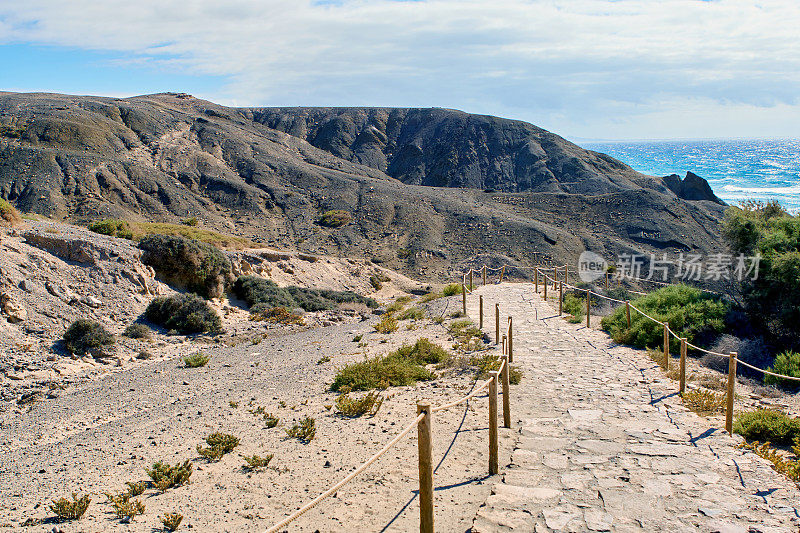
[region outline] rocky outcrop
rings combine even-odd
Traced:
[[[676,173],[662,178],[663,182],[673,193],[680,198],[691,201],[709,201],[721,205],[727,204],[716,196],[708,183],[705,179],[691,172],[687,172],[686,177],[682,180]]]

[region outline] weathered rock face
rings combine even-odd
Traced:
[[[673,174],[663,177],[662,179],[667,187],[680,198],[692,201],[709,201],[721,205],[727,205],[715,195],[707,181],[701,177],[691,172],[687,172],[686,177],[682,180],[677,174]]]
[[[231,109],[182,95],[165,94],[123,99],[35,94],[0,94],[0,194],[21,209],[79,223],[103,217],[118,217],[136,221],[178,222],[182,217],[197,216],[204,227],[251,239],[266,246],[321,254],[363,257],[423,277],[437,277],[479,254],[494,262],[572,261],[586,248],[608,255],[630,251],[705,250],[715,246],[723,206],[679,198],[662,179],[643,175],[607,156],[582,149],[553,134],[522,122],[437,109]],[[330,209],[348,210],[353,222],[337,229],[317,225],[321,213]],[[98,261],[102,252],[77,245],[61,252],[70,261]]]
[[[16,323],[25,321],[27,318],[27,312],[22,304],[9,293],[0,293],[0,307],[7,321],[11,323]]]

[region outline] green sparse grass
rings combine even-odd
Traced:
[[[92,350],[99,349],[105,346],[110,346],[114,344],[114,336],[109,332],[98,322],[87,319],[78,319],[71,324],[64,334],[63,339],[65,347],[72,353],[82,355]]]
[[[485,379],[489,377],[489,372],[500,370],[501,360],[492,354],[485,354],[478,356],[473,356],[469,362],[471,366],[477,367],[479,372],[478,379]],[[509,383],[513,385],[519,384],[522,380],[523,374],[515,365],[509,365]]]
[[[187,459],[183,464],[179,463],[173,466],[161,461],[155,463],[152,468],[146,471],[148,475],[153,481],[156,487],[163,492],[170,488],[180,486],[188,483],[193,471],[192,463]]]
[[[90,223],[88,229],[93,232],[100,234],[128,239],[133,239],[133,234],[127,222],[123,220],[113,219],[104,219]]]
[[[294,423],[291,428],[286,428],[285,431],[288,438],[295,438],[305,443],[310,442],[314,438],[316,431],[315,419],[311,417],[306,416],[298,422]]]
[[[397,320],[391,314],[387,313],[388,314],[384,314],[380,321],[374,326],[375,331],[382,334],[388,334],[397,331],[399,326]]]
[[[184,365],[188,368],[195,368],[204,367],[210,360],[211,356],[201,352],[196,353],[183,358]]]
[[[128,222],[134,240],[139,240],[151,235],[162,235],[185,238],[198,241],[213,246],[224,249],[235,250],[251,248],[255,245],[247,239],[223,234],[213,231],[183,224],[136,222]]]
[[[800,454],[800,447],[794,445],[793,450],[795,457],[794,459],[790,459],[780,453],[772,447],[770,442],[766,442],[762,444],[757,441],[750,443],[745,442],[739,445],[740,448],[748,449],[770,462],[774,470],[784,475],[789,479],[795,482],[800,482],[800,463],[797,458]]]
[[[206,436],[205,441],[208,447],[197,446],[197,451],[199,455],[209,461],[218,461],[226,454],[234,450],[239,444],[239,439],[233,435],[216,432]]]
[[[417,307],[411,307],[400,313],[397,320],[420,320],[424,318],[425,314],[423,310]]]
[[[352,220],[352,214],[344,210],[329,210],[322,214],[322,216],[317,220],[319,225],[330,228],[338,228],[350,223]]]
[[[71,501],[63,497],[58,500],[53,500],[49,508],[60,520],[78,520],[84,515],[92,499],[88,494],[78,497],[76,492],[71,494]]]
[[[1,198],[0,199],[0,225],[4,225],[13,226],[21,223],[23,220],[16,208],[7,201]]]
[[[571,323],[579,323],[583,321],[585,314],[585,299],[581,299],[571,293],[565,293],[563,299],[563,310],[571,316],[567,320]]]
[[[370,391],[368,394],[360,398],[353,398],[347,393],[340,394],[335,400],[335,404],[339,413],[344,417],[353,418],[359,417],[368,414],[373,417],[380,408],[384,400],[379,394]]]
[[[447,297],[451,296],[460,295],[462,291],[461,284],[457,283],[452,283],[447,285],[441,290],[441,294],[443,297]]]
[[[250,320],[257,321],[266,321],[279,324],[288,325],[304,325],[304,320],[302,315],[290,311],[284,307],[275,307],[256,312],[251,313]]]
[[[263,457],[255,454],[251,456],[243,456],[245,463],[245,468],[249,470],[255,470],[267,467],[273,458],[275,454],[269,454]]]
[[[198,222],[198,218],[193,216],[194,217],[191,217],[185,218],[181,220],[181,223],[186,226],[194,227],[198,226],[199,220]]]
[[[681,399],[685,406],[694,412],[701,416],[707,416],[722,411],[725,405],[726,394],[718,394],[701,389],[697,389],[683,393]]]
[[[743,412],[737,416],[732,430],[748,440],[763,442],[769,442],[780,445],[790,445],[796,442],[800,434],[800,419],[791,417],[778,411],[763,409],[753,411]]]
[[[183,515],[174,512],[172,513],[166,513],[159,518],[165,530],[172,532],[176,531],[179,527],[183,519]]]

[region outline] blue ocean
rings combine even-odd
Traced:
[[[636,170],[650,175],[663,176],[674,173],[684,177],[687,170],[708,180],[716,195],[730,204],[737,205],[742,199],[777,200],[792,213],[800,212],[800,139],[756,140],[733,139],[729,140],[685,140],[584,142],[576,143],[585,148],[607,154],[626,163]]]

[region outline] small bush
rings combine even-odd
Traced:
[[[425,314],[423,310],[417,307],[411,307],[401,313],[398,317],[399,320],[419,320],[424,318]]]
[[[0,199],[0,225],[13,226],[22,223],[22,218],[19,213],[10,203],[3,199]]]
[[[479,328],[475,327],[473,322],[467,318],[461,320],[457,320],[451,323],[448,330],[451,335],[457,339],[458,343],[456,347],[466,351],[478,349],[482,347],[484,334]]]
[[[127,491],[130,497],[135,497],[143,494],[147,487],[147,484],[144,480],[139,482],[126,482],[128,489]]]
[[[106,495],[113,508],[115,514],[117,518],[131,521],[135,516],[143,514],[145,510],[145,506],[141,501],[131,499],[131,496],[129,492],[124,492],[116,495],[108,493]]]
[[[326,355],[327,356],[324,356],[317,361],[317,365],[321,365],[331,361],[331,357]]]
[[[192,294],[179,294],[165,297],[158,297],[152,300],[145,312],[146,320],[170,330],[174,330],[184,334],[205,333],[219,333],[222,329],[222,322],[215,310],[204,299]]]
[[[280,418],[275,416],[271,413],[267,413],[263,415],[263,419],[267,428],[273,428],[277,426],[279,422]]]
[[[245,468],[249,470],[254,470],[267,467],[273,458],[275,454],[270,454],[263,457],[257,455],[247,456],[242,456],[246,464]]]
[[[197,352],[197,353],[187,356],[183,358],[184,365],[188,368],[195,368],[204,367],[210,360],[211,356],[208,355],[202,352]]]
[[[357,342],[355,343],[361,342],[362,338],[363,338],[363,334],[360,334],[355,336],[354,337],[352,341],[353,342]]]
[[[485,379],[489,377],[489,372],[500,370],[501,360],[492,354],[486,354],[481,356],[474,356],[470,361],[470,365],[478,368],[479,372],[478,379]],[[521,383],[523,374],[515,365],[509,365],[509,384],[516,385]]]
[[[780,445],[792,445],[800,434],[800,419],[790,417],[780,412],[766,409],[760,409],[750,412],[744,412],[737,416],[732,430],[748,440],[753,440],[762,442],[766,441]]]
[[[193,469],[191,462],[187,459],[183,464],[179,463],[174,466],[168,464],[160,461],[154,464],[152,468],[146,471],[149,476],[153,481],[156,487],[163,492],[170,488],[186,484],[191,476]]]
[[[343,416],[350,418],[356,418],[366,414],[373,416],[378,412],[384,400],[380,395],[370,391],[368,394],[360,398],[353,398],[347,393],[340,394],[335,400],[335,404],[339,413]]]
[[[446,297],[458,295],[462,294],[461,284],[457,283],[452,283],[447,285],[443,288],[441,292],[442,296]]]
[[[371,308],[377,308],[379,304],[373,299],[361,296],[350,291],[336,291],[320,289],[310,289],[293,286],[283,288],[278,286],[272,281],[256,276],[240,276],[235,282],[233,286],[234,293],[248,304],[254,313],[262,312],[272,308],[281,307],[291,309],[299,307],[306,311],[310,312],[333,309],[344,303],[361,303]]]
[[[800,352],[788,351],[779,354],[772,365],[766,369],[772,372],[783,375],[800,378]],[[800,387],[800,382],[788,379],[780,378],[766,374],[764,376],[764,383],[768,385],[777,384],[783,387],[793,389]]]
[[[265,321],[277,324],[290,325],[301,325],[305,323],[303,318],[300,314],[292,312],[283,307],[276,307],[251,314],[251,320],[258,321]]]
[[[196,227],[197,226],[199,221],[198,221],[197,217],[187,217],[189,218],[182,219],[181,223],[184,225],[192,227]]]
[[[91,501],[91,497],[87,494],[79,498],[76,493],[72,493],[72,501],[62,497],[58,500],[53,500],[49,507],[52,512],[61,520],[78,520],[84,515]]]
[[[197,446],[197,451],[200,456],[210,461],[218,461],[226,454],[234,450],[239,444],[239,439],[233,435],[216,432],[206,437],[205,441],[208,447]]]
[[[379,389],[383,389],[393,386],[408,386],[420,381],[435,379],[435,375],[426,369],[423,365],[440,363],[449,359],[449,354],[440,347],[423,338],[411,346],[403,346],[397,350],[383,357],[378,357],[360,362],[352,363],[339,370],[332,385],[332,390],[341,392],[346,388],[351,391]]]
[[[95,321],[87,319],[78,319],[70,325],[63,335],[64,346],[73,354],[83,355],[89,351],[112,345],[115,343],[114,336],[110,333],[99,323]]]
[[[388,334],[397,331],[399,326],[397,320],[393,316],[389,314],[385,314],[381,319],[374,327],[376,332],[384,334]]]
[[[232,280],[232,266],[225,254],[212,245],[178,236],[150,235],[143,238],[139,243],[139,247],[144,251],[141,259],[143,263],[152,266],[161,277],[169,282],[185,288],[206,298],[221,297],[224,293],[226,287]]]
[[[315,419],[307,416],[296,423],[290,428],[284,429],[289,438],[295,438],[305,443],[310,442],[314,438],[316,430],[315,423]]]
[[[159,518],[165,530],[172,532],[176,531],[179,527],[182,521],[183,517],[181,514],[172,512],[174,513],[166,513]]]
[[[722,411],[725,404],[726,398],[726,394],[716,394],[712,392],[700,389],[682,393],[681,398],[683,403],[688,408],[701,416],[705,416]]]
[[[751,443],[743,443],[739,445],[740,448],[749,449],[761,457],[771,462],[773,469],[795,482],[800,482],[800,463],[797,459],[793,460],[788,459],[771,446],[769,442],[761,443],[756,441]],[[800,449],[796,445],[793,449],[795,457],[800,456]]]
[[[374,290],[379,291],[383,288],[382,281],[381,281],[378,276],[374,275],[372,275],[369,279],[370,283],[374,289]]]
[[[684,337],[694,343],[697,336],[720,334],[724,329],[724,319],[728,309],[727,304],[719,299],[692,287],[684,285],[676,285],[660,289],[631,302],[634,306],[658,320],[668,322],[670,329],[680,337]],[[620,306],[610,315],[603,318],[601,324],[604,331],[608,332],[616,342],[635,346],[641,348],[663,344],[663,326],[631,310],[631,328],[627,327],[625,306]],[[678,340],[671,336],[671,351],[678,352],[680,344]]]
[[[152,337],[152,332],[150,328],[144,324],[139,323],[135,323],[126,327],[124,332],[124,336],[135,339],[148,339]]]
[[[110,236],[114,236],[122,238],[132,239],[133,236],[128,223],[122,220],[112,219],[103,219],[105,220],[95,221],[88,225],[89,230],[96,233]]]
[[[340,210],[330,210],[323,213],[323,214],[318,221],[319,225],[331,228],[338,228],[350,223],[352,220],[352,216],[348,211]]]
[[[578,323],[582,322],[585,315],[585,299],[581,299],[572,293],[565,293],[563,297],[563,310],[570,315],[569,322],[574,323]]]

